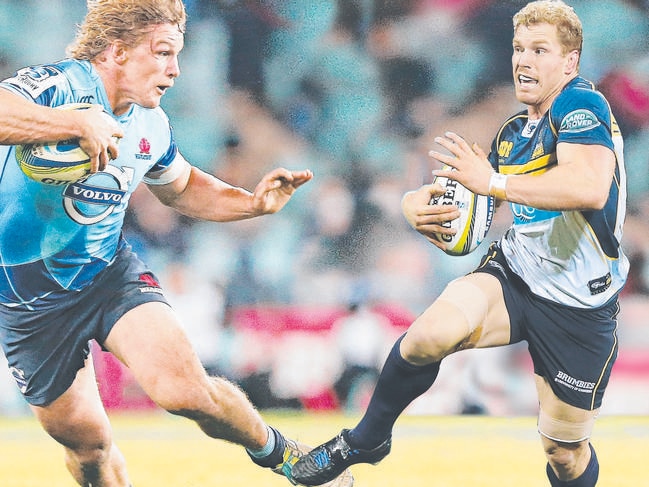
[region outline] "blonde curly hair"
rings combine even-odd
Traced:
[[[87,0],[88,12],[82,24],[78,26],[77,33],[75,39],[66,49],[67,55],[73,58],[83,60],[93,60],[101,53],[114,41],[119,39],[131,47],[135,46],[151,27],[162,24],[175,24],[181,32],[185,33],[186,21],[186,12],[182,0]]]
[[[521,9],[513,18],[514,30],[521,26],[528,26],[540,23],[547,23],[553,25],[557,28],[558,37],[563,49],[564,54],[575,50],[581,53],[583,45],[583,31],[582,24],[574,9],[561,0],[541,0],[531,2]]]

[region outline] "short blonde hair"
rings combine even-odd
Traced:
[[[541,0],[530,2],[517,13],[513,16],[514,32],[520,26],[529,26],[534,24],[545,23],[553,25],[557,28],[558,37],[563,49],[564,54],[576,50],[581,53],[583,45],[583,30],[581,22],[574,9],[561,0]]]
[[[182,0],[87,0],[88,12],[82,24],[78,28],[75,40],[68,46],[66,52],[71,57],[83,60],[93,60],[109,46],[114,40],[120,40],[132,47],[138,44],[142,37],[153,26],[163,24],[175,24],[181,32],[185,33],[186,21],[186,12]]]

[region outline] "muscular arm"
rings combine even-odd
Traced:
[[[614,174],[616,162],[614,152],[602,145],[590,145],[559,143],[557,149],[558,165],[541,175],[517,175],[508,177],[507,186],[507,200],[541,209],[552,210],[586,210],[603,208],[609,196],[609,191]]]
[[[313,175],[309,170],[292,172],[282,168],[276,169],[265,175],[252,192],[231,185],[189,164],[185,168],[183,174],[171,183],[158,186],[150,184],[149,188],[160,201],[186,215],[198,219],[222,222],[242,220],[279,211],[287,202],[298,187],[312,179]]]
[[[62,140],[81,138],[83,134],[81,120],[77,113],[58,110],[49,107],[45,107],[29,101],[1,87],[0,90],[0,145],[14,145],[27,143],[50,142]]]
[[[39,105],[0,87],[0,145],[14,145],[32,143],[53,142],[72,139],[78,140],[81,147],[91,158],[92,172],[105,167],[111,157],[116,158],[119,154],[117,139],[123,136],[123,132],[116,122],[104,114],[102,106],[96,105],[86,110],[63,110]]]
[[[556,150],[558,165],[540,175],[525,174],[508,176],[506,187],[507,201],[518,203],[546,210],[574,210],[601,209],[606,203],[616,164],[615,152],[604,146],[567,143],[559,143]],[[457,169],[456,171],[433,171],[437,175],[446,176],[459,182],[472,191],[479,194],[488,194],[492,168],[483,151],[475,145],[471,147],[457,134],[447,133],[445,138],[437,137],[435,141],[451,152],[451,156],[431,150],[431,156]]]

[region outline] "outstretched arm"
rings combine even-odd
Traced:
[[[223,222],[241,220],[277,212],[283,208],[298,187],[311,180],[313,176],[311,170],[295,171],[279,168],[267,173],[259,182],[253,192],[229,184],[197,168],[187,164],[182,175],[171,183],[159,186],[148,186],[160,201],[186,215],[198,219]]]
[[[558,164],[543,174],[519,174],[507,176],[505,194],[508,201],[547,210],[568,210],[601,209],[606,203],[615,171],[616,159],[613,151],[602,145],[590,145],[570,143],[558,143],[556,151]],[[493,170],[484,152],[476,145],[471,146],[461,137],[454,133],[449,132],[443,137],[438,137],[434,140],[452,154],[450,155],[431,150],[430,155],[439,161],[452,167],[457,170],[436,170],[434,174],[456,180],[473,192],[480,194],[489,194]]]

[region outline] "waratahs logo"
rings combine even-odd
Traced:
[[[150,160],[152,156],[151,156],[150,152],[151,148],[150,142],[146,138],[142,138],[139,143],[139,153],[135,155],[136,159],[145,160]]]
[[[63,194],[64,198],[64,208],[69,217],[79,224],[88,225],[98,223],[110,215],[117,207],[123,203],[133,177],[133,168],[120,168],[108,164],[105,170],[91,175],[66,187]]]

